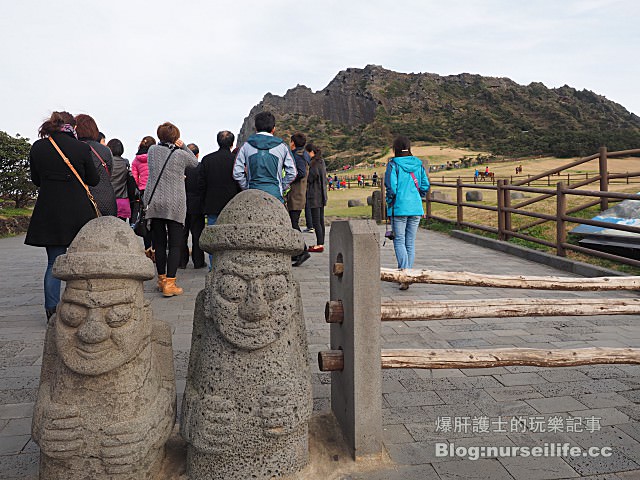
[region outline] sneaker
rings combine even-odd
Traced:
[[[307,228],[303,230],[303,232],[308,233],[315,233],[315,232],[314,228]]]
[[[407,282],[401,282],[400,285],[399,290],[408,290],[409,288],[409,283]]]
[[[308,252],[321,253],[325,250],[324,249],[323,245],[316,245],[308,248]]]
[[[296,260],[293,264],[294,268],[300,266],[307,260],[312,256],[306,251],[301,254],[300,254]]]

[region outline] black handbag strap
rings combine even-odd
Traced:
[[[161,176],[164,171],[169,159],[173,153],[177,150],[177,148],[173,148],[165,161],[165,162],[156,181],[153,189],[151,193],[145,209],[146,210],[151,202],[153,196],[159,183]]]

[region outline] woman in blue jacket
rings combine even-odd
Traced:
[[[388,162],[385,174],[385,179],[387,214],[391,219],[393,232],[395,233],[394,244],[395,255],[400,269],[412,268],[415,255],[415,239],[420,220],[424,213],[422,199],[426,194],[429,188],[429,181],[421,160],[411,154],[409,138],[402,136],[397,136],[393,143],[394,157]],[[408,284],[403,282],[400,287],[401,291],[408,289]]]

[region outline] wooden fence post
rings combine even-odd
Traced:
[[[342,301],[343,317],[342,323],[330,323],[330,342],[332,352],[343,352],[343,370],[331,372],[331,407],[354,458],[358,460],[381,455],[382,449],[381,332],[380,241],[376,223],[369,220],[347,221],[333,221],[330,232],[330,301]],[[340,268],[333,268],[337,263]]]
[[[383,211],[382,213],[384,203],[383,199],[381,195],[381,190],[377,189],[372,192],[371,200],[372,212],[372,219],[377,222],[383,221]]]
[[[504,205],[503,180],[497,180],[497,204],[498,226],[498,240],[505,240],[505,234],[504,229],[505,225],[504,214]]]
[[[503,192],[504,198],[503,203],[504,211],[503,216],[504,214],[504,240],[508,241],[510,237],[509,232],[511,229],[511,213],[505,209],[511,208],[511,191],[509,188],[509,181],[504,179],[503,184]]]
[[[556,242],[557,256],[566,257],[566,251],[563,245],[566,241],[567,236],[566,231],[566,223],[564,219],[567,208],[567,202],[566,195],[564,192],[565,187],[563,182],[557,182],[557,219],[556,223],[557,227],[556,236]]]
[[[599,150],[599,163],[600,185],[600,192],[607,192],[609,184],[608,172],[607,157],[607,146],[602,146]],[[600,207],[601,211],[608,209],[608,197],[602,197],[600,201]]]
[[[463,198],[462,182],[459,176],[456,183],[456,201],[457,205],[456,210],[457,215],[456,218],[457,226],[460,227],[463,221],[463,206],[462,208]]]
[[[380,187],[382,203],[382,221],[386,221],[387,217],[386,200],[386,188],[384,182],[384,175],[381,181],[380,179]]]

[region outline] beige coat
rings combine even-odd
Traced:
[[[290,191],[287,195],[287,209],[290,211],[300,211],[305,209],[306,199],[307,184],[309,169],[307,164],[306,167],[305,176],[302,178],[293,182],[290,187]]]

